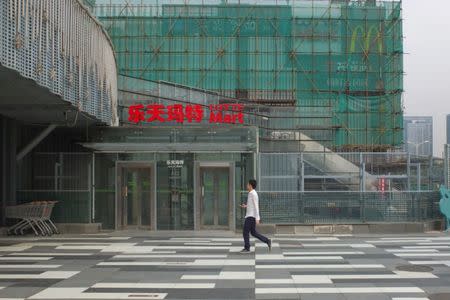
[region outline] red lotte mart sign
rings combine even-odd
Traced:
[[[128,111],[128,121],[137,124],[143,122],[151,123],[156,122],[165,123],[163,122],[192,123],[201,123],[203,120],[208,119],[210,123],[225,123],[229,124],[244,123],[244,114],[243,116],[244,105],[240,104],[217,104],[206,106],[208,107],[197,104],[188,104],[184,105],[180,104],[169,105],[157,104],[151,104],[147,105],[139,104],[129,106]]]

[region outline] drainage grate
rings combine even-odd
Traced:
[[[401,266],[397,266],[396,269],[401,271],[418,272],[430,272],[434,269],[432,267],[421,265],[399,265]],[[448,298],[446,299],[450,299],[450,298]]]

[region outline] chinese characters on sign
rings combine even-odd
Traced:
[[[182,123],[186,122],[190,123],[194,122],[199,123],[204,119],[208,117],[209,123],[227,123],[229,124],[244,123],[244,117],[243,112],[244,106],[241,104],[218,104],[210,105],[206,108],[207,112],[205,112],[205,107],[198,104],[190,104],[184,105],[180,104],[168,105],[167,106],[160,104],[151,104],[144,106],[143,104],[129,105],[128,112],[128,121],[132,122],[136,124],[143,122],[171,122]]]
[[[184,164],[184,160],[167,160],[166,163],[169,169],[170,168],[182,168]]]

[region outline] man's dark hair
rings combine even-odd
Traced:
[[[253,187],[251,188],[256,189],[257,185],[257,181],[253,179],[252,179],[247,182]]]

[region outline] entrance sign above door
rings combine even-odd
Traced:
[[[167,160],[166,163],[169,169],[170,168],[182,168],[184,164],[184,160]]]
[[[146,105],[142,104],[135,104],[128,107],[128,121],[137,124],[143,122],[151,123],[156,122],[164,123],[165,122],[171,122],[182,123],[186,122],[191,123],[193,122],[200,123],[206,118],[208,118],[209,123],[244,124],[244,105],[240,104],[217,104],[206,106],[195,104],[175,104],[171,105],[155,104],[150,104]]]

